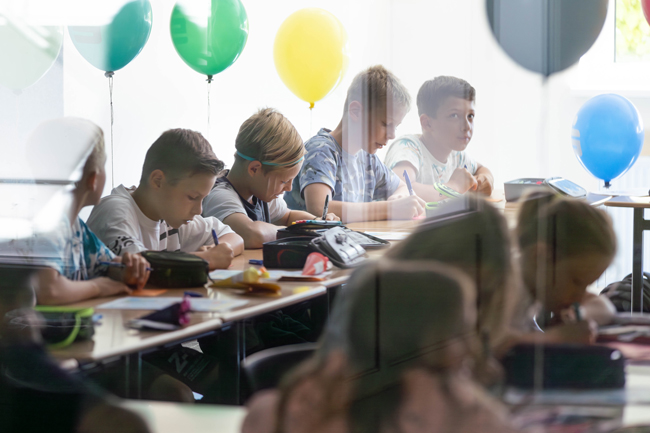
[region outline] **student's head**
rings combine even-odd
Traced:
[[[403,399],[404,376],[415,369],[422,369],[446,382],[465,368],[471,368],[469,361],[476,350],[476,295],[473,283],[467,275],[448,265],[429,261],[394,261],[382,260],[364,271],[364,283],[358,287],[347,286],[353,298],[349,311],[350,318],[344,331],[349,337],[347,350],[351,367],[367,367],[369,358],[376,359],[377,370],[367,370],[357,376],[357,369],[352,370],[353,397],[350,407],[350,423],[353,431],[381,431],[394,423]],[[448,389],[447,398],[453,398],[454,394]]]
[[[518,217],[517,235],[521,254],[521,266],[524,281],[532,296],[542,302],[546,310],[556,312],[569,307],[583,298],[587,287],[597,279],[607,268],[616,253],[616,237],[610,220],[606,213],[589,205],[584,201],[559,197],[549,193],[536,193],[526,197]]]
[[[511,244],[505,219],[500,211],[478,196],[472,196],[474,210],[463,215],[433,224],[424,225],[386,254],[392,258],[402,260],[433,260],[452,265],[466,272],[475,283],[478,291],[478,327],[481,334],[489,336],[491,344],[496,345],[511,323],[519,299],[519,295],[511,261]]]
[[[417,96],[417,107],[423,134],[432,141],[434,145],[438,146],[450,151],[461,151],[465,149],[472,137],[473,132],[475,89],[465,80],[449,76],[440,76],[425,82],[421,87]]]
[[[106,181],[106,174],[105,169],[106,157],[103,131],[98,126],[93,124],[95,132],[92,139],[93,143],[92,150],[84,166],[81,179],[77,184],[77,189],[81,189],[87,192],[87,197],[84,202],[84,206],[89,205],[95,205],[99,203]]]
[[[173,129],[165,132],[153,143],[147,152],[144,163],[139,188],[144,188],[151,197],[159,216],[173,227],[177,228],[189,221],[202,212],[202,200],[210,191],[218,174],[223,168],[223,162],[218,159],[214,153],[210,144],[200,133],[186,129]]]
[[[454,375],[464,368],[475,349],[476,296],[473,284],[466,275],[450,266],[430,261],[398,261],[382,259],[364,266],[355,272],[335,305],[338,335],[327,332],[316,355],[287,377],[281,387],[281,401],[279,407],[279,431],[287,431],[290,421],[298,422],[307,415],[309,410],[303,402],[316,400],[320,402],[309,419],[314,428],[327,426],[337,419],[351,423],[351,431],[381,431],[392,423],[401,402],[400,384],[405,373],[413,369],[423,368],[432,373],[444,376]]]
[[[238,175],[246,173],[249,179],[248,186],[255,197],[263,201],[268,202],[280,196],[286,191],[291,191],[293,179],[297,176],[301,168],[304,154],[304,145],[300,136],[290,121],[277,110],[270,108],[266,108],[258,111],[241,125],[235,144],[236,149],[235,160],[232,171],[236,171]]]
[[[81,206],[94,205],[98,203],[104,188],[106,179],[105,167],[106,159],[104,140],[104,135],[102,129],[94,123],[86,119],[71,117],[65,117],[50,120],[40,124],[28,139],[27,146],[31,169],[36,179],[60,180],[69,180],[75,182],[74,195]]]
[[[344,110],[344,117],[347,121],[350,139],[360,140],[362,148],[372,154],[386,145],[388,141],[395,138],[395,130],[402,121],[410,108],[410,97],[408,91],[396,76],[379,64],[369,68],[356,75],[348,90]]]

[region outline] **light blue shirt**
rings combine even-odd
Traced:
[[[286,192],[284,197],[290,209],[301,210],[306,210],[303,192],[306,186],[315,183],[322,183],[328,185],[332,191],[332,200],[346,202],[368,202],[385,200],[394,193],[399,186],[399,178],[383,164],[377,156],[362,150],[353,155],[345,151],[330,134],[331,131],[323,128],[313,137],[305,143],[306,153],[304,163],[298,176],[294,179],[291,192]]]

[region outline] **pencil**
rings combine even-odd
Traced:
[[[323,210],[322,219],[322,220],[326,220],[326,217],[328,212],[329,198],[331,196],[327,195],[326,198]]]

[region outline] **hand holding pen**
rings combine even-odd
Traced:
[[[119,268],[122,270],[121,279],[126,285],[141,289],[145,286],[150,274],[151,269],[148,262],[139,254],[134,254],[126,252],[119,258],[119,261],[105,262],[99,262],[100,265],[108,266],[110,268]]]

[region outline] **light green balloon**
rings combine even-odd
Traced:
[[[17,22],[0,13],[0,85],[16,90],[22,90],[37,82],[50,68],[58,57],[63,42],[63,28],[59,26],[32,26],[25,23]]]
[[[177,2],[172,12],[170,24],[170,31],[173,43],[179,56],[193,69],[202,74],[210,76],[220,73],[234,63],[241,54],[246,44],[249,30],[247,15],[244,7],[240,0],[186,0]]]

